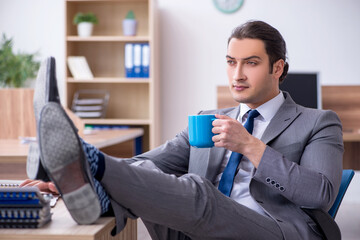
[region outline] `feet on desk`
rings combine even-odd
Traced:
[[[56,69],[55,58],[49,57],[42,62],[38,73],[35,85],[34,95],[33,102],[34,111],[36,122],[37,128],[39,125],[40,113],[45,104],[49,102],[55,102],[60,104],[60,100],[58,91],[56,75]],[[27,160],[27,174],[30,179],[36,179],[45,181],[45,182],[49,181],[47,174],[44,170],[40,160],[40,157],[37,143],[33,143],[35,144],[30,145],[29,152]]]
[[[50,102],[44,106],[41,112],[37,131],[42,165],[50,178],[54,183],[61,194],[66,206],[74,220],[80,224],[89,224],[95,222],[101,214],[101,209],[99,200],[94,185],[93,178],[90,172],[89,165],[85,157],[83,149],[75,127],[62,108],[59,104]]]
[[[60,99],[59,97],[57,83],[55,67],[55,60],[53,57],[49,57],[42,62],[38,73],[35,85],[33,102],[34,110],[36,121],[37,127],[39,123],[40,114],[41,110],[45,105],[46,103],[51,102],[56,102],[60,104]]]
[[[40,161],[40,154],[39,150],[38,143],[34,142],[32,143],[31,143],[29,147],[29,151],[27,156],[27,160],[26,169],[28,178],[35,180],[41,180],[45,182],[49,182],[50,180]]]

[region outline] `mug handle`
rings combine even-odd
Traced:
[[[216,117],[214,118],[210,119],[213,121],[217,119]],[[219,134],[215,134],[213,135],[217,135]]]

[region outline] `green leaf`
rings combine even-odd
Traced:
[[[91,12],[85,13],[79,12],[74,16],[73,23],[76,25],[82,22],[87,22],[95,24],[99,23],[98,22],[98,20],[95,14]]]
[[[27,54],[23,53],[13,54],[13,44],[12,39],[7,39],[5,34],[3,34],[2,39],[0,43],[0,87],[15,87],[17,88],[22,87],[27,79],[35,78],[40,65],[41,64],[33,59],[36,54]]]
[[[135,15],[133,11],[134,10],[129,10],[125,18],[126,19],[135,19]]]

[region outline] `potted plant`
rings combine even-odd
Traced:
[[[132,36],[136,35],[137,21],[136,21],[134,12],[131,10],[129,10],[124,20],[123,21],[123,34],[126,36]]]
[[[13,49],[13,44],[12,39],[7,39],[4,33],[2,39],[0,43],[0,87],[11,88],[13,87],[18,88],[24,87],[27,80],[35,78],[40,65],[40,63],[34,60],[36,54],[28,54],[22,53],[14,54]]]
[[[76,26],[77,24],[78,35],[81,37],[88,37],[92,35],[93,27],[93,25],[98,23],[98,20],[95,14],[91,12],[86,13],[78,12],[74,17],[73,22]]]

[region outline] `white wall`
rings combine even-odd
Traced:
[[[15,52],[21,51],[19,52],[33,53],[38,52],[37,58],[39,61],[48,56],[54,56],[57,60],[57,73],[59,80],[60,90],[60,94],[63,94],[64,82],[64,76],[65,38],[65,20],[64,11],[65,3],[61,0],[0,0],[0,33],[2,39],[2,33],[6,34],[7,38],[11,37],[13,40]]]
[[[236,26],[250,19],[257,19],[266,21],[275,27],[281,32],[287,43],[290,67],[290,71],[315,71],[320,73],[322,85],[360,85],[360,1],[356,0],[304,0],[300,1],[292,0],[245,0],[242,8],[237,12],[230,15],[224,14],[215,9],[211,0],[158,0],[158,6],[161,54],[160,71],[162,86],[162,140],[169,139],[186,126],[187,115],[196,113],[202,109],[211,109],[216,108],[216,85],[227,84],[225,69],[226,42],[231,30]],[[0,33],[4,32],[9,36],[14,38],[15,48],[27,52],[39,51],[41,59],[45,56],[52,55],[56,57],[60,92],[63,94],[65,65],[64,38],[64,0],[0,0]]]
[[[281,32],[287,43],[290,67],[290,71],[304,71],[319,72],[322,84],[327,85],[360,84],[360,1],[354,0],[345,0],[341,1],[331,0],[304,1],[286,0],[245,0],[241,9],[233,15],[227,15],[217,11],[210,0],[186,0],[178,1],[160,0],[159,5],[162,53],[161,75],[163,99],[162,111],[163,115],[163,140],[173,137],[179,130],[186,126],[186,116],[202,109],[209,109],[216,108],[216,85],[227,84],[227,80],[225,72],[225,59],[227,38],[234,27],[250,19],[257,19],[266,21],[275,27]]]

